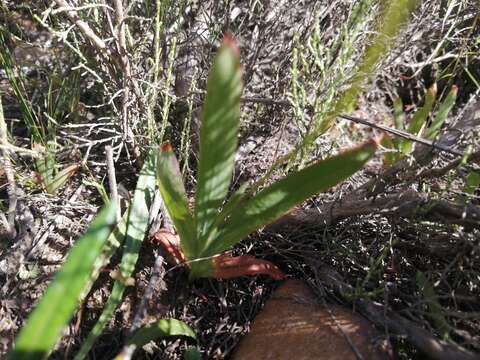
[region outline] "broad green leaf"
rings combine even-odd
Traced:
[[[54,175],[55,166],[56,166],[55,158],[52,153],[46,152],[45,156],[37,159],[35,161],[36,168],[41,177],[42,182],[47,190],[48,190],[46,185]],[[31,149],[44,152],[45,148],[38,144],[34,144]]]
[[[216,227],[218,227],[230,214],[233,211],[246,195],[246,191],[248,187],[248,183],[244,183],[246,184],[241,185],[232,195],[227,202],[215,222]]]
[[[454,85],[443,102],[441,104],[430,127],[428,128],[425,136],[427,139],[434,140],[438,134],[442,126],[449,114],[455,103],[458,91],[458,88]]]
[[[319,162],[292,174],[264,189],[254,196],[239,203],[231,213],[215,240],[201,256],[211,256],[217,254],[230,247],[252,232],[278,218],[292,207],[302,202],[316,193],[327,190],[341,181],[347,178],[362,168],[365,163],[373,156],[377,147],[376,142],[370,141],[359,147],[345,152],[333,157]]]
[[[187,259],[193,259],[196,255],[196,241],[194,221],[188,207],[188,200],[177,160],[169,143],[162,145],[158,161],[157,172],[157,178],[160,191],[166,208],[175,226],[176,230],[180,237],[182,250]]]
[[[423,272],[418,271],[416,275],[417,286],[422,293],[426,303],[430,312],[430,317],[431,317],[436,328],[440,333],[443,339],[446,340],[449,336],[449,326],[443,314],[442,308],[437,299],[434,289],[432,285]]]
[[[218,233],[218,228],[225,220],[230,214],[240,203],[246,195],[246,191],[248,187],[248,182],[239,187],[232,195],[219,214],[216,218],[207,238],[202,243],[203,247],[201,248],[203,249],[207,248],[216,237]],[[202,276],[208,272],[211,272],[212,268],[210,262],[199,262],[197,263],[191,263],[191,269],[193,274],[193,278],[197,277]]]
[[[480,185],[480,172],[478,171],[471,171],[467,176],[465,185],[463,191],[468,194],[473,195],[477,189]]]
[[[57,172],[56,168],[57,166],[54,150],[48,147],[46,148],[38,143],[33,143],[32,149],[46,155],[35,160],[35,165],[44,189],[50,194],[55,194],[58,189],[63,186],[70,177],[74,175],[76,171],[80,168],[80,164],[72,164]]]
[[[411,120],[409,126],[407,130],[410,134],[416,135],[418,136],[422,129],[426,124],[430,113],[434,105],[437,93],[437,88],[435,84],[427,90],[424,104],[421,108],[416,111]]]
[[[230,183],[234,166],[235,153],[237,148],[237,141],[240,113],[240,98],[242,89],[239,56],[239,50],[232,39],[226,35],[223,43],[218,52],[208,78],[206,96],[203,110],[200,134],[200,156],[198,168],[198,181],[195,202],[195,215],[197,235],[200,245],[204,244],[211,230],[219,209],[225,199]]]
[[[190,327],[183,322],[175,319],[163,319],[145,326],[137,331],[127,343],[123,351],[114,358],[114,360],[127,360],[131,359],[133,354],[136,349],[145,345],[150,342],[162,337],[179,336],[184,336],[192,338],[196,340],[196,335]]]
[[[156,178],[155,173],[155,166],[157,159],[156,154],[152,151],[147,158],[140,172],[130,209],[128,215],[122,259],[120,265],[120,270],[119,279],[116,279],[110,296],[100,317],[75,357],[75,359],[84,359],[110,319],[116,308],[120,303],[129,278],[134,270],[138,257],[141,244],[144,238],[148,225],[149,211],[154,195]]]
[[[136,347],[140,347],[146,344],[151,341],[155,340],[160,337],[169,336],[186,336],[191,338],[196,339],[196,334],[188,325],[181,321],[174,319],[163,319],[155,322],[151,324],[145,326],[136,332],[130,340],[128,340],[127,345],[135,345]]]
[[[18,335],[14,349],[8,354],[8,359],[42,359],[47,357],[60,336],[63,329],[68,323],[79,304],[79,300],[90,284],[97,260],[108,243],[108,239],[116,220],[117,209],[115,203],[110,203],[105,209],[100,212],[87,231],[76,243],[69,253],[65,262],[49,286],[46,292],[29,317],[27,322]]]
[[[157,155],[156,151],[151,151],[147,157],[139,175],[136,186],[131,206],[129,212],[124,250],[120,266],[120,270],[123,277],[128,278],[134,270],[138,257],[139,250],[144,238],[148,226],[149,212],[154,196],[156,181],[156,171]]]

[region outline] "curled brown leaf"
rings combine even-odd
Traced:
[[[212,276],[215,278],[227,279],[247,275],[267,275],[276,280],[281,280],[285,278],[285,274],[274,264],[266,260],[258,259],[251,255],[246,255],[235,257],[233,257],[229,254],[223,254],[213,259],[213,264],[214,268]]]
[[[178,264],[185,262],[185,257],[181,249],[179,236],[171,231],[166,229],[161,229],[154,234],[154,239],[158,241],[170,256],[173,263]]]

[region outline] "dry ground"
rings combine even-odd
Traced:
[[[415,281],[418,270],[427,275],[447,323],[451,343],[480,355],[480,232],[479,189],[467,195],[464,190],[466,175],[479,170],[478,160],[459,164],[454,155],[418,146],[416,154],[389,171],[382,164],[381,152],[365,169],[331,191],[310,200],[281,224],[272,225],[245,240],[233,250],[240,254],[248,253],[271,260],[290,276],[305,279],[326,301],[361,307],[357,301],[371,301],[384,305],[386,318],[370,318],[384,333],[401,359],[418,359],[426,357],[408,330],[400,331],[387,321],[399,316],[438,340],[440,336],[427,299]],[[162,72],[163,89],[152,109],[157,126],[168,119],[166,134],[181,155],[190,192],[194,186],[198,114],[205,78],[221,33],[229,29],[240,44],[245,85],[240,146],[233,186],[259,178],[279,156],[286,153],[298,142],[304,129],[290,104],[292,49],[311,35],[316,14],[320,14],[319,25],[327,46],[338,34],[353,2],[345,0],[325,1],[193,1],[184,9],[174,1],[165,16],[166,28],[162,45],[162,62],[168,69],[173,37],[177,38],[172,81]],[[121,102],[110,101],[118,89],[113,75],[100,63],[93,74],[81,68],[67,96],[78,96],[77,108],[60,112],[55,129],[58,163],[65,164],[83,160],[83,167],[54,195],[47,194],[33,180],[34,165],[29,157],[20,153],[13,156],[16,186],[23,191],[17,206],[17,224],[19,235],[25,226],[34,231],[21,243],[5,236],[0,243],[0,356],[4,355],[27,316],[72,245],[92,219],[103,200],[93,183],[106,179],[105,144],[114,145],[117,176],[127,191],[133,191],[143,151],[148,147],[141,105],[131,105],[133,139],[125,139],[121,121]],[[422,103],[425,89],[436,81],[441,95],[454,84],[459,87],[459,95],[441,139],[454,149],[477,151],[480,114],[479,17],[475,1],[424,1],[363,95],[354,114],[392,127],[392,100],[399,95],[411,112]],[[148,306],[148,319],[172,317],[186,321],[196,331],[204,358],[225,358],[248,331],[250,323],[277,284],[268,278],[256,277],[224,281],[204,279],[189,283],[184,269],[164,267],[164,277],[155,284],[155,296]],[[48,111],[46,97],[50,83],[56,85],[73,74],[72,68],[78,67],[78,58],[51,30],[71,25],[61,13],[44,19],[43,27],[35,17],[47,8],[41,1],[30,2],[2,1],[2,29],[14,35],[0,46],[8,47],[26,80],[24,92],[40,115]],[[119,309],[92,351],[92,358],[112,358],[120,349],[150,278],[159,249],[157,244],[146,239],[135,272],[135,287],[130,287]],[[106,268],[72,322],[52,358],[70,358],[98,318],[113,283]],[[141,58],[152,51],[154,5],[147,1],[143,6],[134,3],[129,21],[132,33],[132,76],[140,81],[152,65]],[[340,119],[331,130],[319,139],[305,161],[321,158],[379,134],[377,130]],[[30,149],[31,132],[22,119],[21,108],[4,71],[0,69],[0,88],[11,144]],[[136,353],[136,358],[179,359],[185,340],[155,342]],[[355,290],[348,296],[325,277],[328,268]],[[70,34],[68,39],[88,56],[97,57],[80,35]],[[1,206],[4,213],[8,209],[7,178],[2,169],[1,186]],[[303,83],[307,95],[316,92],[321,80],[314,74]],[[188,118],[192,122],[187,142],[180,140]],[[357,53],[362,50],[363,34],[351,45]],[[164,111],[167,99],[172,103],[166,117]],[[277,178],[289,169],[282,169],[273,175]],[[111,269],[120,260],[118,255],[112,260]],[[143,42],[134,43],[140,33]],[[190,92],[192,78],[197,85]],[[313,115],[304,110],[307,121]],[[346,63],[345,72],[355,64]],[[184,22],[174,23],[179,15]],[[365,33],[370,24],[366,18]]]

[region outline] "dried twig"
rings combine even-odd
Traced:
[[[73,22],[91,42],[94,47],[102,54],[106,55],[107,57],[111,57],[111,51],[104,41],[99,37],[96,34],[85,21],[81,20],[76,11],[66,0],[55,0],[55,1],[59,7],[66,10],[66,13],[71,22]]]
[[[473,227],[480,228],[480,208],[470,204],[463,205],[457,204],[444,200],[432,199],[426,194],[417,192],[413,190],[388,195],[371,199],[347,199],[326,204],[317,209],[297,209],[287,214],[267,227],[266,229],[270,231],[277,231],[282,228],[297,227],[307,227],[323,225],[328,225],[350,217],[362,215],[375,214],[386,216],[390,216],[410,218],[421,218]]]
[[[459,156],[463,156],[463,152],[443,145],[439,143],[418,137],[405,131],[400,130],[376,123],[367,119],[344,114],[341,114],[337,117],[368,126],[372,128],[375,128],[399,137],[431,147],[441,151],[447,152]],[[256,97],[243,97],[240,99],[244,102],[252,102],[270,105],[288,106],[292,106],[291,102],[287,100],[277,100],[268,98]]]
[[[404,131],[379,124],[373,122],[363,118],[351,116],[346,114],[342,114],[338,117],[348,120],[387,132],[396,136],[404,138],[408,140],[422,144],[438,150],[446,152],[459,156],[463,156],[463,152],[443,145],[436,142],[424,139]]]
[[[118,188],[116,178],[114,163],[113,154],[113,148],[109,145],[105,147],[107,164],[107,168],[109,184],[111,200],[112,201],[117,204],[118,210],[118,219],[120,219],[121,215],[120,205],[118,192]]]
[[[14,239],[16,235],[15,223],[15,219],[17,204],[17,188],[13,169],[8,150],[9,146],[7,132],[7,128],[4,117],[2,102],[0,96],[0,144],[3,146],[0,148],[3,165],[8,184],[7,190],[9,201],[9,205],[7,215],[7,220],[4,224],[6,230],[6,234],[9,239]]]
[[[135,314],[129,333],[130,337],[137,330],[141,327],[144,321],[146,316],[149,303],[152,299],[156,289],[158,289],[158,284],[163,281],[163,278],[165,274],[164,263],[164,259],[161,255],[157,255],[153,268],[151,277]],[[160,294],[156,294],[157,296]]]

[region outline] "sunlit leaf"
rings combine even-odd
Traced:
[[[432,110],[436,98],[437,92],[437,88],[435,83],[433,86],[428,89],[425,96],[425,100],[424,104],[421,108],[416,111],[411,120],[407,130],[410,133],[414,135],[419,135],[421,130],[424,125],[425,127],[429,115]]]
[[[146,326],[137,331],[130,340],[127,341],[127,345],[135,345],[138,347],[140,347],[151,341],[164,336],[186,336],[191,338],[196,339],[196,334],[188,325],[181,321],[174,319],[163,319],[151,324]]]
[[[114,358],[116,360],[130,359],[135,349],[142,347],[151,341],[153,341],[163,337],[182,336],[189,337],[196,340],[196,335],[192,329],[188,325],[181,321],[174,319],[162,319],[145,326],[137,331],[127,342],[125,347],[125,351],[121,353]]]
[[[157,156],[153,151],[147,158],[140,172],[133,198],[131,206],[129,210],[122,259],[120,265],[120,270],[119,277],[115,282],[110,296],[100,317],[75,357],[77,360],[85,358],[98,337],[102,332],[107,323],[109,322],[117,306],[120,304],[124,291],[128,284],[126,279],[129,279],[135,267],[138,257],[141,244],[145,236],[148,224],[150,206],[153,199],[156,180],[155,172]]]
[[[79,303],[82,293],[88,290],[87,287],[91,284],[92,276],[97,261],[108,242],[109,236],[116,221],[117,208],[115,204],[111,203],[103,210],[99,214],[91,224],[86,233],[78,240],[70,251],[65,262],[52,281],[44,295],[29,317],[26,324],[19,333],[14,348],[9,354],[8,359],[42,359],[47,357],[61,335],[63,328],[67,325]]]
[[[473,195],[480,185],[480,172],[478,171],[471,171],[467,176],[465,183],[464,192],[468,194]]]
[[[394,119],[395,127],[400,130],[404,130],[405,128],[405,114],[403,108],[403,103],[401,97],[396,97],[393,102],[394,112]]]
[[[66,167],[60,171],[53,177],[44,181],[45,186],[48,193],[54,194],[66,183],[68,179],[74,175],[81,166],[80,164],[73,164]]]
[[[67,166],[57,173],[56,169],[57,165],[54,152],[50,149],[45,149],[45,147],[38,143],[32,144],[32,149],[45,155],[35,160],[35,163],[37,171],[37,176],[44,189],[50,194],[55,194],[59,188],[65,184],[70,177],[74,175],[81,165],[77,163]]]
[[[200,133],[200,156],[198,168],[198,181],[195,202],[195,217],[198,239],[204,244],[207,236],[211,233],[213,223],[226,196],[231,180],[238,140],[237,141],[240,114],[241,76],[239,57],[239,50],[231,37],[226,34],[223,44],[218,51],[215,61],[210,72],[207,84],[207,92],[203,109],[202,122]]]
[[[327,190],[361,169],[366,162],[372,157],[378,145],[374,140],[363,145],[317,163],[292,174],[264,189],[254,196],[239,203],[232,212],[213,243],[201,256],[210,256],[220,253],[233,245],[252,232],[276,219],[294,206],[302,202],[316,193]]]

